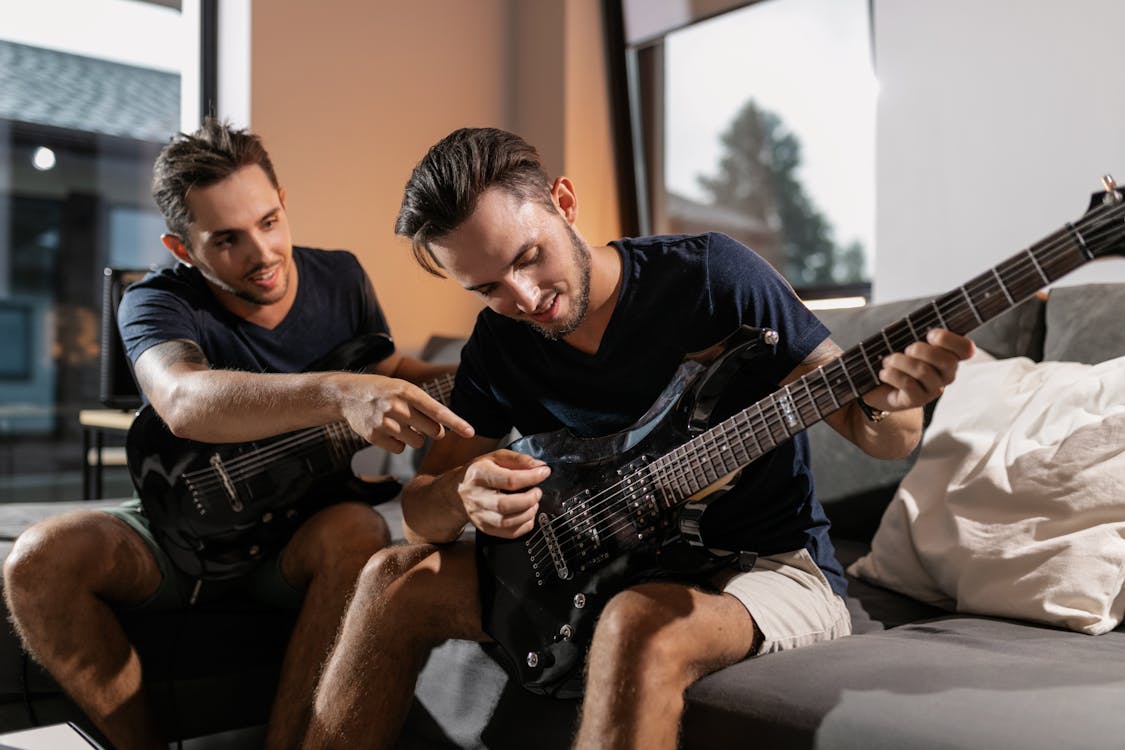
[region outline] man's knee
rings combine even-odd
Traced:
[[[318,572],[339,571],[349,576],[355,576],[371,556],[390,544],[390,533],[384,518],[370,506],[357,503],[341,503],[324,509],[305,522],[287,546],[283,568],[291,580],[306,581]]]
[[[370,558],[360,575],[352,605],[387,621],[401,622],[416,641],[430,642],[452,638],[481,640],[479,603],[476,592],[475,570],[463,556],[465,551],[454,552],[428,544],[415,544],[385,548]]]
[[[425,559],[436,551],[436,546],[422,544],[388,547],[380,550],[370,557],[360,574],[356,590],[367,596],[385,599],[392,595],[409,589],[409,578],[412,571]]]
[[[24,609],[38,602],[61,598],[72,601],[78,593],[87,592],[122,604],[141,600],[159,585],[160,573],[143,541],[123,524],[107,514],[94,511],[80,511],[44,520],[24,531],[16,541],[4,564],[5,594],[11,611],[18,617]]]
[[[595,629],[593,647],[599,654],[598,664],[591,663],[591,669],[601,668],[617,671],[631,667],[639,673],[659,671],[663,675],[660,679],[672,679],[681,673],[687,674],[690,669],[676,629],[670,625],[690,611],[686,591],[682,601],[675,596],[654,597],[642,587],[623,591],[610,600],[600,616]]]

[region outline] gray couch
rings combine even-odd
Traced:
[[[852,579],[848,599],[856,635],[847,639],[744,662],[704,678],[688,691],[682,745],[686,748],[762,747],[767,748],[1102,748],[1120,745],[1125,732],[1125,627],[1096,637],[1016,621],[949,613]],[[226,611],[132,621],[168,732],[192,736],[263,721],[288,623],[285,615]],[[566,748],[576,715],[576,702],[538,697],[511,683],[501,668],[472,643],[446,642],[433,652],[422,675],[402,747]],[[1030,299],[973,334],[979,345],[995,355],[1096,362],[1125,354],[1125,284],[1061,287],[1044,299]],[[866,552],[885,506],[912,461],[880,462],[868,458],[822,425],[811,428],[817,489],[830,516],[839,557],[846,565]],[[0,642],[0,729],[26,725],[29,703],[41,720],[73,716],[73,711],[32,663],[25,668],[11,636]],[[822,313],[836,341],[846,348],[919,306],[921,300]],[[430,356],[438,361],[455,357],[458,341],[435,341]],[[390,467],[401,476],[413,470],[416,456],[394,456]],[[28,519],[11,519],[13,510],[0,506],[13,531]],[[55,508],[20,508],[21,513],[41,516]],[[381,509],[396,524],[397,508],[392,502]],[[32,689],[31,701],[24,699],[24,683]]]

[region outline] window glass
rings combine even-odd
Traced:
[[[179,2],[139,2],[135,0],[0,0],[0,225],[0,360],[6,363],[0,371],[0,501],[76,500],[82,497],[83,450],[78,410],[99,407],[99,365],[103,275],[104,267],[148,268],[170,258],[158,239],[164,226],[150,199],[151,166],[157,152],[181,126],[182,87],[198,87],[198,14],[185,14]],[[127,495],[131,491],[126,474],[119,469],[106,473],[108,494]],[[108,454],[111,462],[120,463],[119,447]]]
[[[868,0],[766,0],[679,28],[634,51],[636,71],[633,81],[639,103],[644,183],[642,213],[648,220],[648,230],[657,233],[724,231],[755,249],[809,297],[840,293],[842,288],[862,288],[868,283],[874,248],[875,111],[877,87],[872,66]]]

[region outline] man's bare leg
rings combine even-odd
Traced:
[[[368,505],[347,503],[328,507],[304,523],[287,545],[282,556],[282,573],[295,587],[305,589],[304,600],[283,661],[279,685],[267,730],[266,747],[278,750],[298,747],[308,724],[316,682],[336,635],[359,574],[373,554],[390,543],[390,535],[384,519]]]
[[[411,704],[417,677],[429,650],[438,642],[450,638],[483,641],[473,544],[460,543],[450,546],[415,545],[389,548],[378,553],[363,571],[334,649],[317,689],[305,748],[392,748]]]
[[[754,622],[741,602],[730,595],[707,593],[678,584],[661,582],[640,585],[614,596],[600,617],[587,662],[586,690],[575,748],[582,750],[628,748],[675,749],[684,705],[683,693],[692,683],[706,674],[745,658],[751,651],[755,633]]]
[[[97,511],[77,511],[45,520],[22,533],[4,565],[5,594],[13,622],[27,650],[47,670],[114,745],[120,748],[166,748],[152,715],[142,683],[141,663],[109,604],[131,605],[141,603],[155,592],[161,583],[161,573],[146,543],[121,520]]]

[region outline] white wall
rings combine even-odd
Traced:
[[[946,292],[1081,215],[1105,172],[1113,173],[1125,185],[1125,75],[1120,59],[1121,34],[1125,26],[1125,1],[1111,0],[875,0],[876,71],[880,82],[877,147],[877,211],[874,295],[877,302]],[[1125,281],[1125,259],[1110,259],[1089,264],[1060,282]]]

